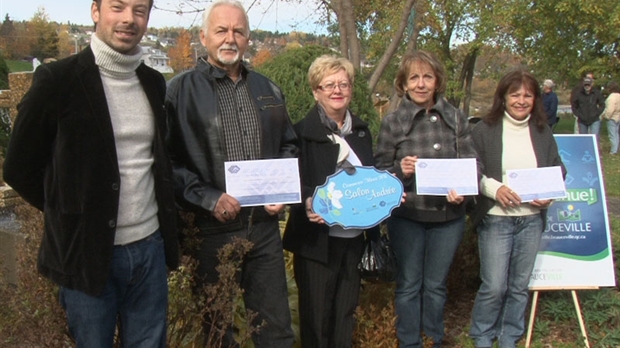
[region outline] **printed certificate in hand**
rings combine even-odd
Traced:
[[[566,190],[562,174],[561,167],[556,166],[554,167],[546,167],[529,169],[509,170],[506,172],[507,176],[508,186],[519,195],[523,202],[530,202],[536,199],[542,200],[564,198],[566,195]]]
[[[478,180],[476,160],[474,158],[452,159],[437,159],[419,158],[416,163],[415,173],[416,187],[416,193],[419,195],[424,195],[447,196],[450,190],[455,190],[460,196],[473,195],[478,195]]]
[[[226,192],[238,200],[241,206],[258,206],[272,204],[289,204],[301,202],[300,180],[298,166],[298,160],[295,158],[288,158],[284,159],[276,159],[245,161],[235,161],[225,162]]]

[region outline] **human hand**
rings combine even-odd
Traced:
[[[325,222],[323,218],[318,214],[315,213],[312,208],[312,197],[308,197],[305,202],[305,208],[306,214],[310,222],[316,223],[319,224],[324,224]]]
[[[540,209],[546,209],[552,204],[553,200],[549,199],[550,200],[539,200],[537,199],[533,201],[529,204]]]
[[[212,214],[217,220],[223,223],[231,220],[235,219],[239,212],[241,208],[239,202],[235,198],[231,196],[226,193],[223,193],[218,200]]]
[[[447,201],[452,204],[457,204],[455,205],[461,204],[464,200],[464,196],[458,195],[456,191],[453,189],[451,190],[450,190],[447,196]]]
[[[415,156],[405,156],[405,157],[401,159],[400,165],[403,176],[406,179],[410,178],[415,172],[415,165],[419,157]]]
[[[501,204],[503,208],[510,207],[518,207],[521,202],[521,198],[513,191],[506,185],[502,185],[496,192],[495,200]]]

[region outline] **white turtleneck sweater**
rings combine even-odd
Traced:
[[[151,168],[154,162],[152,149],[155,132],[155,124],[153,112],[135,71],[141,63],[142,49],[138,46],[128,54],[122,54],[114,50],[93,34],[91,38],[91,46],[102,80],[111,120],[113,128],[120,176],[120,190],[119,209],[116,226],[115,245],[122,245],[143,239],[156,231],[159,227],[157,216],[158,209],[154,189],[154,179]]]
[[[481,190],[482,194],[496,201],[496,195],[498,189],[507,182],[506,172],[509,170],[537,168],[537,162],[530,135],[529,122],[531,115],[529,115],[523,120],[516,120],[506,113],[503,118],[502,151],[502,183],[497,180],[484,176],[481,181]],[[537,214],[541,211],[527,203],[522,203],[520,206],[512,208],[510,207],[504,208],[497,200],[494,206],[489,210],[488,214],[492,215],[509,216],[520,216]]]

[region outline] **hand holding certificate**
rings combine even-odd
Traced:
[[[241,206],[257,206],[273,204],[284,204],[297,203],[301,202],[300,181],[297,158],[287,158],[285,159],[275,159],[248,161],[235,161],[225,162],[226,192],[238,200]]]
[[[415,172],[416,180],[416,193],[419,195],[427,195],[444,196],[448,195],[451,190],[455,190],[457,194],[462,196],[478,194],[478,181],[476,159],[472,158],[456,159],[436,159],[422,158],[417,160]]]
[[[506,172],[507,176],[508,186],[520,196],[522,202],[531,202],[535,200],[545,200],[563,198],[567,195],[561,170],[559,166],[554,167],[546,167],[529,169],[509,170]]]

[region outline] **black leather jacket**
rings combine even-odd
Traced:
[[[226,72],[208,63],[205,58],[201,58],[195,68],[177,76],[169,82],[165,102],[169,126],[167,144],[173,164],[173,172],[176,199],[182,209],[205,213],[205,211],[212,212],[219,198],[225,191],[224,163],[227,159],[226,148],[222,134],[222,124],[218,106],[218,101],[215,80],[226,76]],[[295,157],[297,151],[295,144],[296,137],[285,104],[284,96],[279,88],[267,78],[242,66],[242,77],[246,79],[251,97],[259,116],[260,131],[260,159]]]

